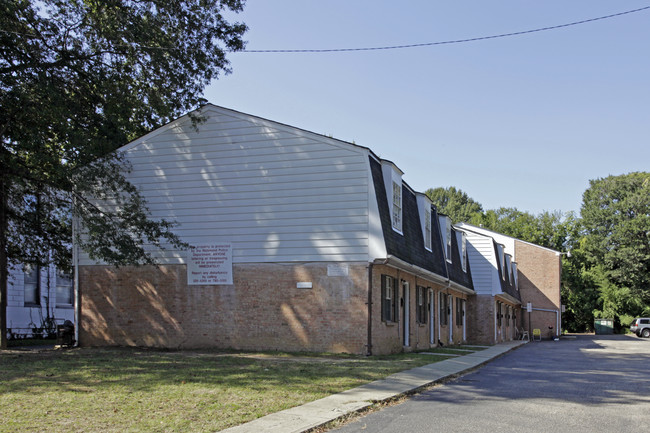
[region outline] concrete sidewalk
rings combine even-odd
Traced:
[[[419,389],[441,381],[451,376],[457,375],[480,366],[505,353],[528,342],[522,341],[511,341],[491,346],[484,350],[419,367],[394,374],[384,379],[376,381],[296,407],[262,417],[252,421],[223,431],[230,433],[252,433],[267,432],[290,433],[301,433],[320,426],[344,416],[364,409],[374,404],[412,393]]]

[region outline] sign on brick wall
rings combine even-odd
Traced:
[[[187,265],[188,285],[229,285],[233,284],[232,260],[232,244],[228,242],[216,242],[203,244],[194,245],[188,250]]]

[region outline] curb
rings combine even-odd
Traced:
[[[444,383],[481,367],[491,361],[527,343],[523,341],[516,340],[492,346],[485,350],[396,373],[385,378],[311,402],[262,417],[249,422],[223,430],[222,433],[258,433],[262,431],[270,431],[282,433],[306,433],[321,429],[339,421],[364,413],[422,391],[439,384]]]

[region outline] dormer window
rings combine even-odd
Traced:
[[[452,262],[452,239],[451,237],[452,233],[451,226],[451,222],[450,218],[446,218],[446,255],[447,261]]]
[[[423,243],[426,250],[432,251],[432,232],[433,228],[432,223],[432,202],[424,193],[417,193],[416,196],[420,222],[423,238]]]
[[[447,216],[443,215],[439,215],[439,226],[441,233],[442,241],[443,245],[442,245],[446,260],[450,263],[452,262],[452,238],[451,240],[452,232],[452,228],[451,219]]]
[[[467,241],[466,234],[462,232],[462,239],[461,243],[462,245],[461,250],[461,254],[462,270],[467,273]]]
[[[506,279],[506,272],[507,272],[505,268],[505,258],[504,249],[503,245],[499,244],[497,248],[498,253],[499,257],[498,256],[500,267],[501,265],[501,276],[503,281],[507,280]]]
[[[401,234],[402,234],[403,209],[402,184],[402,177],[403,173],[390,161],[382,161],[382,171],[391,220],[392,229]]]
[[[392,196],[393,200],[392,213],[392,227],[396,230],[400,232],[402,231],[402,190],[401,185],[394,181],[392,183],[393,192]]]
[[[424,244],[426,249],[431,250],[432,229],[431,226],[431,212],[432,211],[428,210],[424,213],[425,217],[424,226],[425,224],[424,233]]]
[[[508,254],[506,254],[506,262],[507,266],[506,267],[508,274],[508,279],[507,279],[510,285],[513,285],[512,265],[512,263],[511,256]]]
[[[513,274],[515,288],[518,290],[518,283],[517,270],[517,266],[516,262],[512,262],[512,276]]]

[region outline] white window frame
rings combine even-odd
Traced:
[[[385,189],[390,215],[392,230],[402,235],[403,235],[403,213],[402,172],[391,162],[383,159],[382,164],[382,170]]]
[[[26,265],[24,271],[23,289],[24,299],[24,306],[39,306],[41,303],[41,267],[36,265]],[[34,301],[28,300],[26,295],[28,289],[32,292],[36,299]]]
[[[446,260],[450,263],[452,263],[452,240],[451,238],[452,234],[451,219],[447,217],[446,220],[446,247],[445,251],[446,255]]]
[[[394,180],[392,182],[392,207],[391,212],[392,228],[401,233],[402,231],[403,210],[402,209],[402,185]]]
[[[461,260],[462,266],[462,270],[467,273],[467,238],[465,233],[463,231],[462,235]]]
[[[426,250],[432,251],[432,221],[431,210],[427,209],[424,213],[425,217],[424,226],[424,245]]]
[[[64,273],[60,270],[56,270],[56,307],[72,307],[74,298],[73,292],[74,282],[72,276]],[[68,293],[69,302],[63,302],[60,295],[63,291],[65,289]]]

